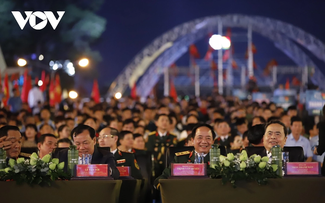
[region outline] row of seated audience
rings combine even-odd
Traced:
[[[323,162],[324,155],[320,156],[313,153],[312,148],[318,145],[319,130],[320,126],[315,118],[304,118],[294,105],[285,110],[281,107],[277,107],[274,103],[268,104],[264,103],[260,104],[247,101],[239,102],[231,98],[222,102],[215,102],[221,99],[217,95],[216,100],[212,98],[202,99],[198,103],[196,98],[189,101],[184,99],[179,103],[175,103],[168,97],[163,98],[160,107],[150,98],[143,104],[128,98],[123,101],[117,101],[112,99],[110,103],[96,104],[92,101],[86,103],[80,108],[74,108],[74,103],[69,105],[69,110],[56,110],[54,121],[51,120],[51,110],[45,106],[39,114],[33,115],[25,108],[15,115],[4,109],[0,109],[0,146],[7,150],[7,158],[22,156],[26,157],[34,151],[38,151],[40,157],[50,153],[66,162],[67,148],[73,144],[77,146],[80,155],[85,154],[93,154],[91,163],[109,163],[112,169],[111,174],[112,178],[119,178],[119,173],[115,166],[130,166],[132,177],[138,179],[145,178],[153,181],[168,177],[169,163],[175,161],[191,160],[196,153],[205,153],[204,161],[209,160],[208,152],[212,144],[220,144],[223,154],[240,152],[244,148],[250,153],[270,156],[270,148],[278,144],[286,150],[290,151],[289,161],[316,161]],[[185,152],[181,157],[174,154],[181,151]],[[290,150],[294,147],[301,147],[300,150]]]

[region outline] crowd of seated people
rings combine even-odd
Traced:
[[[160,178],[167,178],[169,174],[166,154],[169,148],[195,147],[183,156],[175,156],[177,160],[189,159],[198,151],[208,154],[212,144],[217,144],[224,148],[226,153],[237,153],[244,149],[251,153],[270,156],[270,149],[275,145],[279,145],[285,150],[289,150],[293,147],[301,147],[303,155],[292,152],[289,159],[309,162],[314,161],[323,163],[324,155],[322,151],[317,152],[320,125],[315,117],[304,116],[305,111],[294,106],[285,109],[273,103],[259,103],[247,100],[241,101],[234,97],[223,97],[219,95],[200,98],[181,99],[178,103],[168,96],[160,100],[150,97],[143,103],[129,97],[118,100],[111,98],[110,102],[96,103],[92,100],[82,104],[78,101],[66,100],[68,108],[55,109],[43,103],[40,113],[32,114],[33,110],[26,107],[15,113],[9,111],[10,106],[0,109],[0,146],[7,150],[7,158],[26,157],[35,150],[41,158],[47,154],[54,154],[62,160],[67,162],[66,153],[70,145],[76,145],[80,156],[85,153],[93,155],[92,163],[109,163],[112,169],[110,175],[114,178],[119,178],[119,172],[115,166],[129,166],[131,170],[131,176],[136,179],[148,178],[153,183]],[[58,153],[53,153],[59,148],[65,148]],[[208,156],[204,156],[204,161],[208,160]],[[142,160],[145,155],[148,159]]]

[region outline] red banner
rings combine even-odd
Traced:
[[[120,177],[123,177],[130,176],[130,167],[126,166],[128,167],[117,167],[117,169],[118,169],[120,173]]]
[[[286,163],[286,175],[320,175],[320,163],[318,162],[290,162]]]
[[[77,165],[76,168],[76,177],[107,177],[109,176],[108,169],[108,165],[106,164],[90,164],[88,165]]]
[[[172,176],[206,176],[206,164],[180,164],[172,163],[171,166],[171,172]]]

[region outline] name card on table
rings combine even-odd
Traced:
[[[86,165],[76,165],[76,177],[108,177],[109,175],[109,168],[108,164],[88,164]]]
[[[320,163],[318,162],[287,162],[286,165],[286,175],[320,175]]]
[[[206,176],[207,174],[206,168],[206,164],[190,164],[172,163],[171,166],[171,176]]]
[[[118,171],[119,169],[120,175],[121,177],[130,176],[130,167],[126,166],[122,167],[117,167]]]

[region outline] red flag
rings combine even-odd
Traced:
[[[287,79],[285,84],[285,88],[286,90],[290,89],[290,84],[289,79]]]
[[[14,89],[19,89],[18,80],[15,80],[14,83]]]
[[[223,79],[226,80],[227,79],[227,75],[226,71],[223,71]]]
[[[214,71],[218,69],[218,67],[214,60],[212,60],[211,63],[211,70]]]
[[[238,66],[235,60],[232,60],[232,68],[234,69],[238,69]]]
[[[93,87],[91,97],[92,98],[94,99],[95,103],[99,103],[100,101],[100,94],[98,84],[97,79],[95,79],[93,85]]]
[[[21,98],[22,102],[28,102],[28,96],[29,92],[32,87],[30,78],[28,74],[28,69],[25,69],[24,76],[24,80],[22,90]]]
[[[275,59],[271,59],[273,60],[270,60],[266,66],[263,71],[263,75],[267,76],[270,75],[271,71],[273,67],[278,65],[277,61]]]
[[[60,78],[59,74],[56,74],[55,79],[55,94],[54,92],[55,99],[55,103],[60,103],[62,98],[62,94],[60,82]]]
[[[20,75],[18,74],[20,73],[14,73],[13,75],[12,73],[10,80],[13,81],[18,80]]]
[[[216,87],[217,85],[217,80],[215,72],[212,70],[211,70],[210,74],[213,80],[213,86]]]
[[[178,74],[177,66],[174,62],[170,67],[170,73],[174,76],[176,77]]]
[[[136,82],[135,82],[131,90],[131,96],[134,100],[135,98],[136,100],[137,94]]]
[[[254,44],[252,42],[252,53],[255,54],[257,53],[257,50]],[[248,47],[247,50],[245,54],[245,58],[248,59]]]
[[[257,69],[257,63],[256,65],[255,61],[253,61],[253,68],[256,69]]]
[[[3,88],[4,96],[3,100],[4,106],[7,106],[7,103],[10,97],[9,86],[8,75],[6,72],[5,76]]]
[[[169,95],[175,100],[173,101],[177,101],[177,92],[172,78],[170,81],[170,90]]]
[[[212,59],[212,55],[213,49],[212,51],[210,47],[209,49],[206,53],[205,58],[204,56],[204,60],[208,61]]]
[[[296,86],[300,86],[301,84],[300,80],[296,77],[294,76],[293,75],[292,81],[292,85]]]
[[[50,82],[49,92],[50,106],[53,106],[51,107],[55,106],[56,102],[55,97],[55,81],[52,79]]]
[[[190,55],[195,58],[200,58],[200,55],[197,48],[193,43],[191,46],[190,44],[189,51]]]
[[[41,78],[41,79],[43,83],[41,87],[40,85],[40,89],[43,93],[46,89],[46,87],[48,83],[47,83],[46,79],[46,75],[45,71],[42,71]]]
[[[232,32],[231,33],[231,28],[227,28],[226,34],[226,38],[227,36],[230,40],[231,36]]]
[[[228,49],[229,50],[225,50],[223,57],[223,62],[227,61],[229,58],[230,54],[230,50]]]

